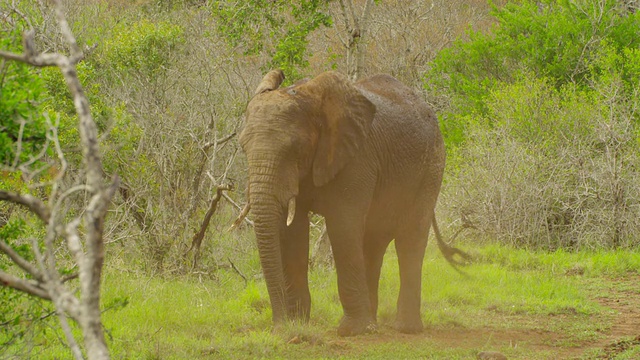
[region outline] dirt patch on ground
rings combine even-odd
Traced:
[[[615,318],[610,329],[605,335],[604,339],[597,342],[594,346],[603,349],[604,354],[601,358],[606,359],[614,357],[617,354],[621,353],[634,346],[640,346],[640,276],[634,276],[629,278],[611,280],[611,289],[607,294],[603,294],[595,297],[595,300],[603,306],[613,310]]]
[[[606,346],[603,350],[603,354],[599,357],[602,359],[609,359],[613,358],[617,355],[622,353],[635,346],[640,346],[640,335],[635,338],[627,340],[621,340]]]
[[[356,341],[362,344],[375,344],[383,342],[403,342],[409,345],[414,342],[427,341],[434,343],[438,347],[504,351],[512,354],[509,358],[530,358],[533,352],[536,359],[572,359],[583,358],[586,354],[589,358],[608,359],[640,344],[640,276],[634,275],[620,279],[610,279],[610,289],[592,294],[592,298],[607,310],[602,314],[584,319],[586,315],[574,313],[569,309],[561,314],[542,316],[520,315],[500,315],[495,324],[475,329],[469,329],[454,325],[449,328],[429,328],[419,335],[402,335],[389,327],[381,326],[378,334],[364,336]],[[596,331],[586,336],[571,333],[571,324],[578,321],[578,317],[582,317],[581,321],[594,321]],[[336,346],[349,344],[349,340],[337,340]],[[520,356],[514,354],[529,354]]]

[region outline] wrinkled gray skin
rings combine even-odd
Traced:
[[[337,332],[342,336],[356,335],[374,330],[378,303],[378,284],[384,252],[391,241],[395,239],[401,282],[397,308],[397,329],[411,334],[423,329],[420,313],[421,271],[425,249],[445,166],[445,153],[443,139],[434,113],[420,97],[390,75],[376,75],[353,84],[337,72],[326,72],[311,80],[278,90],[284,76],[280,70],[274,70],[266,75],[248,106],[240,142],[248,160],[249,194],[261,262],[271,302],[274,323],[278,324],[288,319],[308,321],[311,303],[308,282],[309,230],[309,212],[324,215],[337,269],[339,296],[345,313]]]

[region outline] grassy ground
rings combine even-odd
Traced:
[[[311,273],[312,315],[310,325],[294,325],[277,332],[272,332],[268,299],[264,284],[258,277],[245,282],[234,270],[220,270],[213,276],[207,273],[171,278],[151,277],[108,267],[104,278],[104,323],[114,359],[219,359],[288,358],[399,359],[419,358],[432,359],[475,359],[480,351],[499,351],[511,359],[603,358],[640,359],[640,253],[628,251],[588,253],[534,252],[489,245],[476,250],[476,263],[464,269],[469,276],[463,276],[452,269],[431,245],[425,260],[423,284],[423,318],[426,328],[425,333],[410,336],[397,333],[392,327],[398,288],[397,260],[392,250],[386,255],[380,289],[379,333],[351,338],[338,338],[334,331],[341,316],[334,270],[316,269]],[[70,356],[53,336],[40,342],[48,347],[39,356],[44,359],[64,359]]]

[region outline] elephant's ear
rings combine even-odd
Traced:
[[[279,69],[275,69],[270,71],[265,75],[255,91],[254,96],[264,92],[275,90],[278,88],[285,78],[283,71]]]
[[[363,143],[377,108],[344,76],[335,72],[326,72],[304,85],[309,86],[319,86],[321,95],[320,108],[320,134],[313,164],[313,181],[316,186],[322,186],[328,182],[351,160]]]

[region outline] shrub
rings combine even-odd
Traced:
[[[281,68],[287,75],[286,83],[302,78],[302,70],[309,66],[307,55],[308,35],[319,27],[331,25],[331,18],[326,13],[326,2],[321,0],[306,0],[298,2],[279,0],[274,1],[254,0],[239,3],[222,0],[211,2],[211,8],[214,16],[218,22],[218,32],[231,46],[239,49],[246,55],[253,55],[266,51],[271,59],[264,67],[264,71],[274,68]]]
[[[46,95],[44,84],[38,75],[38,70],[27,65],[16,62],[4,62],[0,69],[0,164],[9,166],[28,160],[30,156],[36,155],[41,149],[45,142],[46,130],[46,125],[42,103]],[[8,51],[21,51],[20,39],[22,32],[26,27],[23,21],[17,19],[15,28],[7,30],[0,29],[0,49]]]
[[[103,54],[107,57],[106,63],[116,67],[121,72],[135,71],[151,77],[166,68],[170,58],[171,51],[175,49],[177,45],[183,42],[182,29],[177,25],[166,22],[153,22],[147,19],[143,19],[133,23],[123,22],[117,25],[113,32],[114,36],[105,42]]]
[[[619,56],[620,74],[622,82],[636,84],[638,77],[638,68],[623,65],[628,57],[638,57],[634,54],[640,45],[640,38],[636,35],[640,25],[640,14],[627,11],[621,2],[613,0],[599,1],[593,0],[577,2],[565,0],[546,0],[542,1],[524,1],[510,3],[501,8],[494,8],[497,25],[487,34],[471,31],[469,41],[457,41],[451,47],[441,51],[432,63],[431,68],[425,75],[425,85],[433,97],[448,103],[448,109],[444,109],[443,131],[449,147],[458,147],[466,140],[467,115],[476,113],[485,114],[489,111],[488,103],[490,91],[497,86],[512,83],[524,72],[532,73],[536,78],[546,78],[558,89],[569,82],[585,88],[604,70],[595,64],[603,44],[607,44],[609,50]]]
[[[448,208],[474,224],[482,233],[506,243],[551,249],[564,248],[576,249],[610,247],[634,247],[640,245],[636,235],[640,229],[640,192],[637,187],[640,147],[636,110],[640,103],[636,92],[625,91],[621,77],[602,77],[586,91],[572,83],[557,89],[550,79],[537,79],[531,74],[491,92],[488,97],[486,115],[473,117],[469,124],[467,145],[460,152],[460,165],[443,198]]]
[[[640,14],[628,11],[618,0],[589,1],[547,0],[514,2],[493,10],[498,24],[488,33],[470,32],[470,41],[459,41],[438,55],[425,77],[425,85],[436,104],[445,102],[440,113],[441,124],[449,154],[447,184],[443,199],[456,218],[472,221],[484,234],[513,244],[558,248],[637,246],[639,195],[634,183],[638,176],[638,93],[640,89],[640,38],[634,35],[640,30]]]

